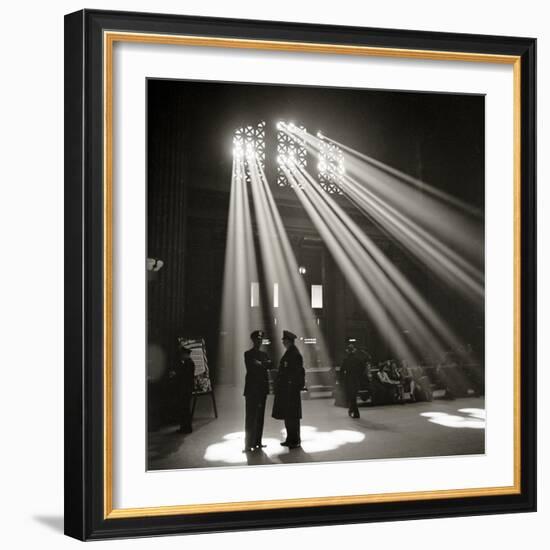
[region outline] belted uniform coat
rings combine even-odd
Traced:
[[[302,418],[301,393],[305,383],[305,370],[303,366],[303,357],[293,343],[285,352],[280,361],[279,368],[275,384],[275,392],[272,417],[280,420],[291,419],[298,419]]]

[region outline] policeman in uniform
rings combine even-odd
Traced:
[[[285,441],[280,444],[291,449],[301,446],[300,431],[300,420],[302,416],[301,399],[301,391],[305,384],[305,373],[302,356],[294,343],[297,336],[290,331],[284,330],[282,341],[286,350],[280,361],[278,373],[275,385],[275,394],[272,415],[275,419],[284,420],[287,436]]]
[[[346,350],[346,356],[342,364],[342,368],[341,372],[344,386],[349,416],[353,418],[360,418],[359,410],[357,404],[357,395],[360,388],[361,378],[365,368],[365,362],[364,358],[360,356],[353,342],[349,341]]]
[[[268,369],[271,368],[271,362],[267,354],[260,349],[265,334],[260,330],[256,330],[251,333],[250,338],[254,346],[244,353],[246,372],[244,393],[245,399],[245,447],[243,452],[253,452],[266,446],[262,444],[262,438],[264,423],[264,417],[266,398],[269,391],[268,376]]]
[[[175,369],[170,373],[170,377],[174,378],[179,405],[180,413],[180,424],[179,433],[187,434],[192,432],[192,424],[191,405],[192,395],[194,388],[194,380],[195,366],[194,362],[191,358],[191,350],[187,348],[180,342],[179,345],[179,353],[180,357]]]

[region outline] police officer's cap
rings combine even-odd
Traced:
[[[283,330],[283,340],[294,340],[298,337],[295,334],[289,331],[285,330]]]
[[[250,338],[253,340],[257,339],[258,338],[263,338],[264,336],[264,332],[261,330],[255,330],[250,334]]]

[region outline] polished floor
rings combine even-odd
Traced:
[[[244,399],[240,388],[221,386],[215,391],[219,417],[215,420],[209,396],[201,397],[198,401],[193,422],[193,433],[185,435],[177,433],[177,425],[163,427],[148,434],[149,469],[154,470],[273,464],[414,457],[483,454],[485,442],[485,411],[483,397],[469,397],[452,401],[436,400],[429,402],[398,405],[360,407],[361,419],[349,419],[346,409],[335,407],[333,399],[321,397],[303,400],[302,448],[290,450],[279,445],[285,436],[283,422],[271,418],[272,396],[267,401],[263,443],[267,445],[263,451],[243,455],[244,437]]]

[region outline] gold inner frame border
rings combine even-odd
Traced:
[[[506,495],[521,494],[521,425],[520,421],[521,347],[521,246],[521,60],[519,56],[462,52],[406,49],[264,40],[108,31],[103,32],[103,98],[104,150],[103,182],[104,200],[103,208],[104,218],[104,359],[103,363],[104,417],[104,519],[151,517],[206,513],[343,505]],[[112,231],[113,219],[113,151],[112,147],[113,121],[113,46],[118,42],[246,49],[310,53],[402,58],[503,64],[513,65],[513,103],[514,137],[513,149],[514,225],[514,415],[513,423],[514,441],[514,483],[510,486],[407,492],[268,500],[114,509],[113,504],[113,459],[112,432],[113,390],[112,386],[113,366],[112,351],[113,235]]]

